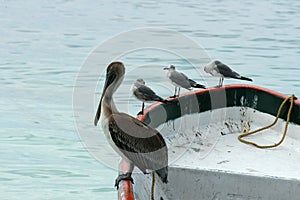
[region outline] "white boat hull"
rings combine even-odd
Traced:
[[[164,184],[157,178],[155,182],[155,199],[162,199],[166,200],[181,199],[222,200],[228,199],[232,200],[285,199],[300,199],[300,128],[298,125],[290,124],[286,138],[282,145],[276,148],[270,149],[259,149],[255,147],[241,143],[236,137],[243,132],[244,127],[252,130],[269,124],[274,121],[274,117],[268,114],[262,113],[251,108],[239,107],[230,107],[188,115],[176,119],[170,123],[161,125],[157,128],[165,137],[168,144],[170,161],[169,166],[169,184]],[[281,118],[276,126],[268,130],[254,136],[249,137],[249,139],[261,144],[273,144],[281,139],[285,122]],[[152,179],[150,175],[138,174],[134,174],[135,183],[134,188],[136,199],[149,199]]]

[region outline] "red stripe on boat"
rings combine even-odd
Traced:
[[[118,200],[134,200],[134,195],[132,183],[128,180],[122,180],[119,185],[118,196]],[[126,173],[128,170],[130,168],[128,163],[124,160],[122,160],[120,164],[121,173]]]

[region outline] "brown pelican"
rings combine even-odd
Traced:
[[[125,160],[130,163],[130,170],[126,173],[118,176],[115,185],[117,188],[120,181],[125,179],[133,181],[131,176],[134,166],[138,167],[143,173],[147,173],[147,170],[155,171],[163,182],[167,184],[168,166],[167,168],[168,160],[168,153],[166,144],[162,136],[159,132],[133,117],[127,114],[118,112],[113,100],[113,95],[123,80],[125,72],[125,68],[122,62],[112,62],[107,68],[106,79],[102,94],[94,121],[94,125],[96,126],[101,116],[101,120],[103,131],[114,150]]]
[[[161,102],[165,103],[169,101],[165,100],[159,96],[150,88],[145,85],[145,81],[142,79],[137,79],[135,83],[132,85],[131,90],[135,97],[141,101],[143,102],[142,105],[142,109],[138,114],[138,115],[142,114],[143,116],[144,108],[144,102],[158,101]]]
[[[219,83],[218,87],[221,87],[223,84],[224,78],[230,78],[239,79],[243,80],[252,81],[252,79],[245,77],[242,76],[236,72],[231,69],[231,68],[217,60],[216,60],[209,63],[204,66],[204,71],[212,75],[213,76],[220,77]]]
[[[171,98],[174,97],[179,96],[180,90],[181,87],[186,89],[191,90],[192,86],[194,88],[201,88],[205,89],[206,87],[203,85],[197,83],[191,79],[189,79],[186,75],[175,70],[175,66],[171,65],[168,67],[162,69],[167,70],[168,70],[167,76],[171,81],[171,82],[175,87],[175,91],[174,96],[171,96]],[[177,92],[177,87],[178,89],[178,94],[176,94]]]

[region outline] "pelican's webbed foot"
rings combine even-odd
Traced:
[[[119,188],[119,183],[123,180],[130,180],[133,185],[134,183],[132,176],[131,178],[131,174],[129,171],[128,173],[122,174],[121,174],[116,178],[115,183],[115,188],[116,186],[118,190]]]

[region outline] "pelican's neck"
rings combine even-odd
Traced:
[[[118,111],[115,105],[114,101],[112,97],[112,94],[109,94],[109,93],[105,95],[102,100],[102,112],[105,117],[107,117],[114,113],[117,113]]]
[[[123,75],[120,79],[116,79],[106,90],[102,100],[102,108],[103,112],[102,112],[105,117],[109,117],[110,115],[114,113],[118,113],[118,111],[116,107],[113,99],[113,95],[115,91],[116,91],[123,79]]]

